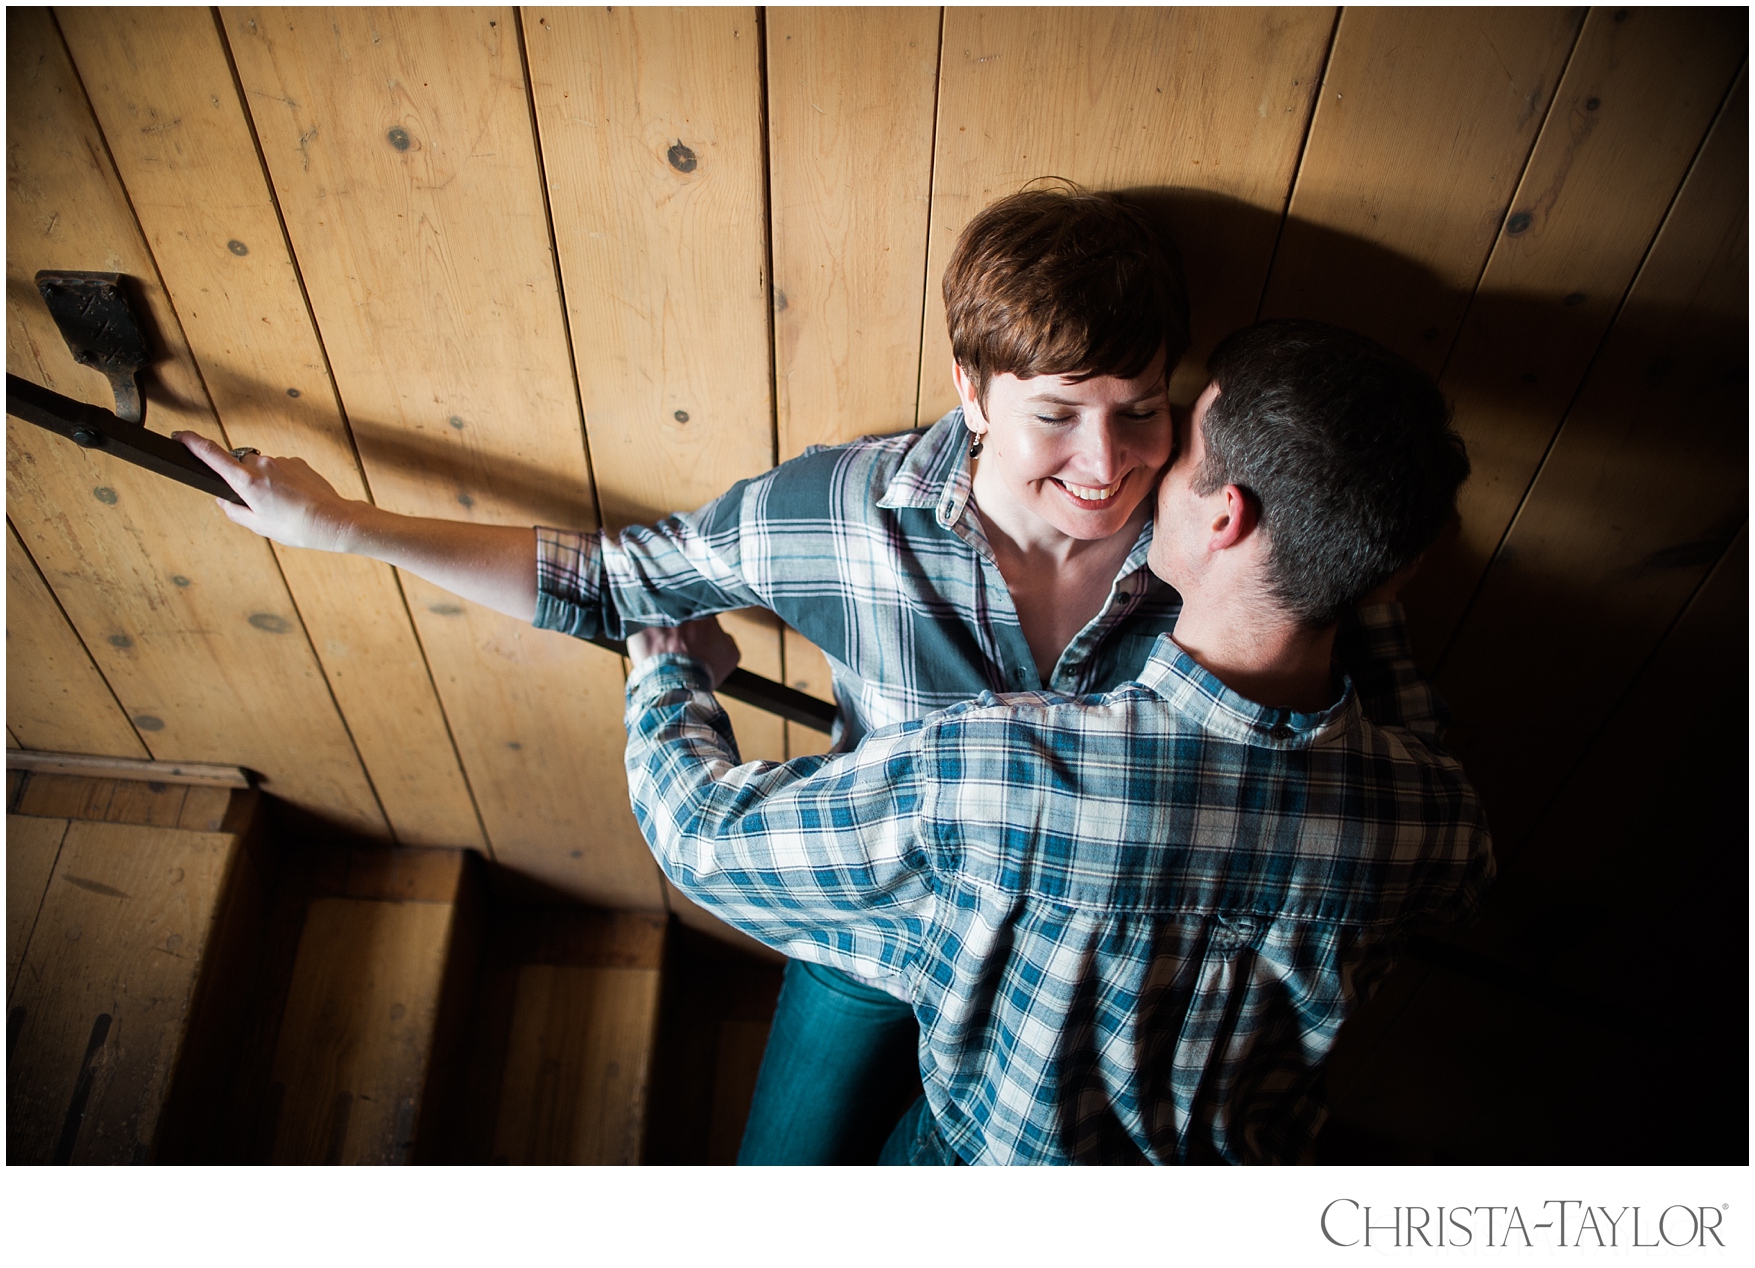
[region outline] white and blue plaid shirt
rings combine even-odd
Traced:
[[[1152,530],[1149,521],[1120,569],[1101,610],[1070,642],[1044,683],[972,502],[967,435],[959,409],[929,428],[818,449],[737,485],[703,508],[612,534],[538,528],[538,626],[584,637],[624,638],[629,627],[666,626],[747,606],[770,609],[826,653],[841,711],[836,748],[850,748],[862,733],[968,700],[983,690],[1079,694],[1107,690],[1133,678],[1180,612],[1180,597],[1145,566]]]
[[[628,773],[635,812],[665,873],[689,896],[772,948],[888,984],[911,1002],[921,1027],[920,1065],[929,1105],[943,1138],[966,1162],[1293,1162],[1305,1157],[1325,1114],[1319,1071],[1342,1021],[1387,973],[1399,934],[1414,924],[1468,919],[1494,871],[1486,822],[1461,768],[1438,747],[1442,708],[1413,667],[1396,607],[1363,611],[1351,632],[1340,702],[1316,715],[1262,707],[1229,690],[1165,637],[1132,683],[1082,699],[1037,693],[979,699],[869,736],[853,753],[740,766],[734,739],[698,662],[670,654],[645,661],[628,680]]]

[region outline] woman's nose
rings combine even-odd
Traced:
[[[1121,444],[1117,432],[1117,423],[1112,419],[1100,417],[1088,421],[1081,429],[1079,454],[1083,471],[1093,484],[1109,484],[1119,477]]]

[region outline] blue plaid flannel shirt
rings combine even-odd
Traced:
[[[1494,872],[1487,826],[1464,772],[1438,747],[1443,708],[1412,666],[1398,607],[1364,610],[1347,634],[1345,693],[1331,709],[1308,715],[1258,706],[1229,690],[1165,637],[1134,681],[1100,696],[992,695],[870,735],[854,753],[740,766],[733,734],[698,662],[670,654],[649,659],[629,678],[627,767],[635,812],[665,873],[688,895],[735,926],[789,955],[893,983],[921,1023],[920,1066],[929,1105],[943,1138],[966,1162],[1293,1162],[1305,1158],[1326,1113],[1319,1074],[1342,1021],[1380,982],[1408,925],[1470,918]]]
[[[748,606],[770,609],[824,652],[831,666],[841,714],[836,747],[849,749],[861,734],[967,700],[984,690],[1083,693],[1107,690],[1131,679],[1146,661],[1158,636],[1173,629],[1181,598],[1145,566],[1152,528],[1148,523],[1119,572],[1101,611],[1068,645],[1047,682],[1042,682],[1010,596],[971,502],[968,438],[959,409],[927,428],[812,451],[742,483],[703,508],[615,534],[538,528],[538,626],[584,637],[624,638],[630,627],[665,626]]]

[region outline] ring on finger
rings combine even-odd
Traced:
[[[242,460],[248,456],[260,454],[260,450],[253,447],[238,447],[231,451],[235,459]]]

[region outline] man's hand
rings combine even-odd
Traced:
[[[220,475],[247,504],[242,507],[221,499],[218,504],[232,521],[284,545],[331,551],[351,551],[359,515],[369,509],[369,504],[345,499],[302,459],[250,454],[240,461],[231,452],[195,433],[178,431],[171,435]]]
[[[715,617],[708,617],[671,628],[654,627],[633,631],[627,640],[628,654],[636,667],[652,656],[669,653],[686,655],[706,664],[714,689],[718,687],[738,665],[741,654],[735,642],[722,628]]]

